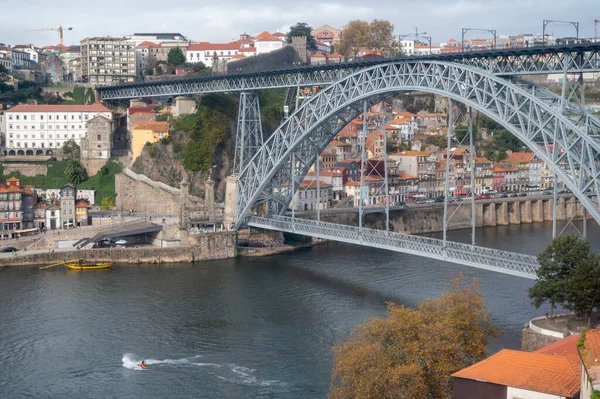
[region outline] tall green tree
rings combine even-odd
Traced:
[[[370,36],[370,27],[368,22],[360,20],[352,20],[342,30],[339,50],[341,54],[348,58],[356,58],[362,49],[368,46],[371,39]]]
[[[545,302],[550,303],[552,316],[556,306],[561,305],[578,312],[589,314],[594,307],[598,305],[600,297],[600,288],[595,289],[600,283],[598,257],[590,254],[590,245],[588,241],[574,234],[556,237],[544,251],[537,256],[540,266],[536,271],[537,278],[534,286],[529,289],[529,297],[533,300],[532,302],[537,309]]]
[[[115,205],[115,201],[110,197],[111,196],[105,195],[102,199],[100,207],[101,210],[108,211],[114,209]]]
[[[490,321],[488,308],[476,282],[466,286],[460,278],[452,280],[450,289],[437,299],[429,299],[414,309],[389,303],[386,319],[373,318],[356,328],[347,341],[340,343],[334,347],[334,365],[329,399],[380,398],[443,398],[450,397],[452,390],[450,379],[451,374],[484,358],[487,354],[487,341],[490,336],[497,336],[498,329]]]
[[[79,161],[75,159],[71,159],[64,173],[71,183],[78,185],[83,182],[87,180],[88,176],[87,172],[85,168]]]
[[[398,44],[394,34],[394,26],[389,20],[376,20],[370,22],[359,20],[355,20],[351,21],[343,28],[339,48],[339,52],[343,55],[349,58],[356,58],[361,51],[368,50],[373,50],[380,51],[383,56],[388,57],[398,54]]]
[[[64,156],[68,158],[78,159],[80,156],[80,148],[78,144],[73,139],[69,139],[64,143],[62,147],[63,153]]]
[[[167,61],[168,65],[177,66],[182,65],[186,62],[186,58],[181,48],[180,47],[176,47],[171,49],[170,49],[167,57]]]
[[[381,51],[383,56],[388,57],[398,54],[398,44],[394,34],[394,26],[389,20],[381,20],[375,19],[369,24],[370,30],[370,36],[369,47],[372,49]]]
[[[291,26],[289,31],[286,36],[286,42],[291,43],[293,37],[306,37],[307,41],[307,49],[311,51],[317,51],[316,41],[311,32],[312,32],[313,28],[305,22],[299,22],[292,26]]]

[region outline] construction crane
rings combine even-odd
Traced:
[[[64,27],[60,24],[58,28],[51,28],[31,29],[27,29],[24,31],[29,32],[50,31],[55,31],[59,32],[60,44],[63,45],[63,31],[65,30],[69,31],[74,29],[72,27],[68,27],[62,28]]]
[[[598,29],[597,24],[600,23],[600,20],[598,19],[594,19],[594,41],[597,41],[598,39]]]

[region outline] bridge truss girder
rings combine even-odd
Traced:
[[[262,89],[310,86],[324,86],[332,84],[363,69],[394,62],[398,63],[431,62],[455,62],[478,68],[498,76],[510,76],[555,73],[573,73],[596,72],[600,71],[600,43],[586,45],[564,46],[551,46],[539,49],[501,50],[407,57],[370,61],[358,61],[345,63],[308,66],[296,66],[266,71],[187,78],[174,78],[166,80],[123,84],[114,86],[97,87],[101,101],[162,96],[174,96],[221,92],[248,91]]]
[[[250,213],[250,209],[260,200],[270,200],[270,214],[285,212],[284,204],[289,204],[296,187],[283,184],[293,173],[296,181],[301,181],[318,153],[315,149],[324,147],[332,140],[344,121],[349,122],[356,113],[357,103],[366,99],[374,104],[394,93],[405,91],[424,91],[449,97],[462,102],[498,122],[522,141],[564,181],[599,224],[600,215],[596,193],[600,193],[600,144],[580,129],[574,122],[539,98],[523,88],[479,69],[455,63],[421,61],[403,62],[378,65],[362,70],[335,83],[307,101],[287,119],[270,138],[240,175],[237,198],[236,229]],[[588,189],[592,191],[595,197],[590,199],[587,194]],[[280,198],[275,206],[272,200],[274,196]],[[280,172],[279,178],[272,179]]]
[[[305,219],[294,219],[286,216],[274,215],[267,218],[251,216],[247,219],[247,224],[254,227],[298,234],[341,242],[361,245],[435,259],[531,279],[536,278],[535,271],[539,266],[535,256],[528,255],[472,245],[463,243],[449,242],[433,238],[358,227]]]

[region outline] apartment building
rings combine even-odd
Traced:
[[[97,37],[83,39],[80,43],[82,78],[83,82],[101,85],[106,84],[112,84],[122,82],[133,82],[136,76],[136,47],[134,42],[125,38]]]
[[[91,105],[18,105],[6,111],[5,116],[6,120],[5,155],[34,155],[51,154],[53,149],[61,148],[66,141],[72,139],[80,146],[80,141],[86,134],[86,122],[99,115],[112,120],[113,116],[112,112],[101,104],[96,103]]]

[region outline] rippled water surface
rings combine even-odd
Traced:
[[[493,320],[505,333],[491,345],[491,351],[502,347],[519,348],[521,327],[532,317],[545,311],[533,309],[526,294],[531,280],[386,251],[339,244],[326,244],[314,248],[280,256],[168,266],[118,266],[111,270],[82,273],[57,269],[40,271],[36,268],[0,268],[0,398],[84,398],[323,398],[327,395],[331,365],[331,346],[369,316],[384,316],[386,300],[410,305],[443,292],[445,281],[461,272],[469,278],[478,278],[493,313]],[[550,223],[484,229],[478,230],[478,242],[483,245],[536,254],[549,243]],[[589,237],[596,247],[600,239],[599,228],[592,226]],[[453,240],[469,240],[469,231],[450,233]],[[142,357],[149,364],[149,370],[142,370],[137,366]]]

